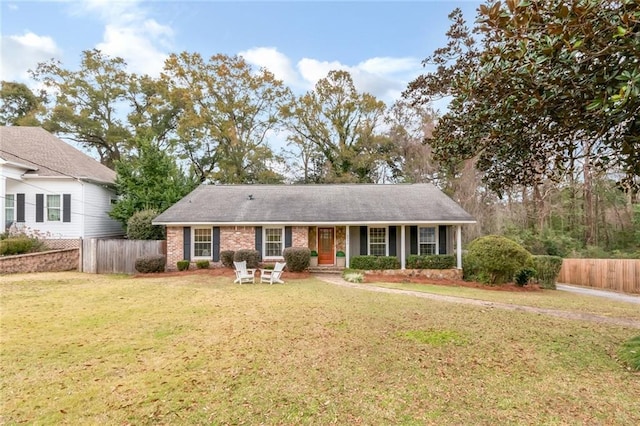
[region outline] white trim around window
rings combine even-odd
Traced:
[[[16,198],[15,194],[11,194],[7,193],[5,196],[5,222],[3,230],[9,225],[16,221]]]
[[[191,237],[191,251],[193,259],[212,259],[213,233],[211,227],[201,227],[199,228],[192,228]]]
[[[60,194],[45,194],[45,217],[47,222],[61,222],[63,218],[63,205],[62,207],[63,196]]]
[[[389,235],[388,226],[369,226],[367,233],[367,244],[368,254],[376,256],[389,256]],[[383,248],[384,251],[380,250]]]
[[[432,227],[418,227],[418,255],[434,255],[439,253],[439,248],[438,239],[439,229],[437,225]]]
[[[285,239],[285,227],[263,227],[262,232],[262,251],[264,259],[278,259],[282,258],[283,254]]]

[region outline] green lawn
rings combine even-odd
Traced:
[[[286,285],[233,285],[230,279],[195,275],[148,278],[61,273],[0,276],[1,316],[0,351],[0,423],[75,424],[473,424],[640,424],[640,375],[623,369],[614,358],[620,343],[638,334],[638,330],[515,312],[445,303],[401,295],[381,294],[325,284],[314,279],[288,281]]]

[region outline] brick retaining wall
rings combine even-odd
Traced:
[[[61,271],[78,270],[79,260],[79,249],[67,249],[19,255],[0,257],[0,273],[17,273],[40,272],[54,272]]]

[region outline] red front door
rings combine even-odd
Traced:
[[[334,265],[334,228],[318,228],[318,265]]]

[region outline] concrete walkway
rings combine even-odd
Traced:
[[[606,298],[618,301],[640,304],[640,296],[633,295],[620,293],[604,290],[582,287],[564,284],[557,284],[556,286],[558,290],[566,291],[579,294]]]
[[[315,277],[325,282],[332,284],[361,290],[391,294],[398,294],[446,302],[501,309],[513,311],[541,314],[568,319],[588,321],[603,324],[608,324],[628,327],[640,329],[640,320],[625,318],[613,318],[595,314],[565,311],[554,309],[534,307],[487,301],[451,296],[434,294],[409,290],[396,289],[380,287],[369,284],[362,284],[352,283],[345,280],[338,274],[314,274]]]

